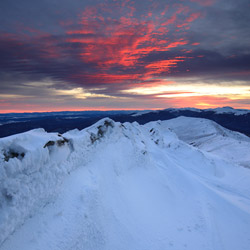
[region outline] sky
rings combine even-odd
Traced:
[[[132,1],[104,0],[21,0],[0,0],[0,113],[75,110],[160,109],[174,107],[212,108],[225,106],[250,109],[250,0],[136,0]]]

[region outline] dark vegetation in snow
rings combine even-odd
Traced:
[[[4,160],[8,162],[10,160],[8,159],[15,158],[22,159],[25,155],[25,153],[24,152],[20,153],[15,151],[11,149],[8,151],[3,153],[4,157]]]
[[[69,143],[69,140],[61,135],[59,134],[57,135],[60,137],[62,137],[62,139],[54,141],[51,141],[51,140],[47,142],[44,146],[44,148],[56,145],[58,146],[62,146],[66,144],[67,143]]]
[[[115,125],[111,122],[113,121],[105,120],[103,125],[100,125],[96,128],[98,129],[97,134],[91,133],[90,137],[92,144],[99,139],[102,138],[107,131],[108,127],[109,127],[113,128],[114,126]]]

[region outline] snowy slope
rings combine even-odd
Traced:
[[[230,162],[237,163],[250,168],[250,138],[247,136],[237,132],[231,131],[225,128],[210,120],[206,119],[199,118],[181,117],[162,122],[162,126],[169,128],[176,133],[179,138],[185,142],[198,148],[204,151],[209,152]]]
[[[199,113],[204,112],[209,112],[211,111],[215,113],[216,114],[232,114],[238,116],[245,115],[250,113],[250,110],[244,109],[235,109],[231,107],[220,107],[212,109],[205,109],[189,108],[185,107],[187,108],[169,108],[162,110],[151,110],[139,111],[138,113],[131,115],[134,116],[140,116],[146,114],[153,113],[161,111],[175,112],[182,111],[190,111]]]
[[[212,111],[218,114],[228,114],[241,115],[245,115],[249,113],[250,113],[250,110],[244,109],[235,109],[231,107],[220,107],[222,108],[209,109],[205,109],[205,111]]]
[[[107,118],[90,127],[81,131],[76,130],[67,132],[61,136],[47,133],[41,130],[35,130],[0,140],[0,147],[3,154],[1,162],[1,180],[0,235],[2,244],[0,250],[13,250],[17,249],[34,250],[55,249],[66,250],[98,249],[107,250],[151,250],[174,249],[249,250],[250,236],[250,170],[189,145],[180,139],[161,122],[153,122],[142,127],[136,123],[117,124]]]
[[[139,111],[131,115],[131,116],[135,117],[147,114],[152,113],[156,113],[159,111],[155,110],[142,110],[144,111]]]

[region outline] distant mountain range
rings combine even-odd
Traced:
[[[240,109],[234,109],[230,107],[225,107],[221,108],[209,109],[183,108],[178,109],[172,108],[161,110],[128,111],[74,111],[37,113],[26,113],[18,114],[20,113],[0,114],[0,137],[4,137],[37,128],[43,128],[49,132],[57,132],[62,133],[74,129],[82,129],[87,127],[105,117],[109,117],[115,121],[124,122],[132,122],[136,121],[140,124],[144,124],[151,121],[166,120],[182,116],[204,118],[212,120],[224,127],[231,130],[240,132],[250,136],[250,110]]]

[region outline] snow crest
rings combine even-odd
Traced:
[[[42,128],[5,138],[0,140],[1,157],[0,162],[0,250],[35,249],[68,250],[72,249],[133,250],[192,249],[222,250],[248,249],[250,240],[249,234],[250,224],[250,171],[237,163],[238,152],[233,162],[227,159],[225,151],[229,150],[231,155],[235,152],[228,146],[224,151],[216,150],[212,152],[208,148],[217,143],[223,138],[248,143],[248,138],[238,134],[233,134],[212,123],[185,118],[179,118],[168,121],[151,122],[142,126],[137,123],[119,123],[106,118],[83,130],[72,130],[62,135],[55,133],[46,133]],[[194,130],[187,130],[193,124]],[[222,136],[213,141],[217,136],[222,133]],[[210,138],[209,142],[203,138]]]
[[[57,194],[63,179],[75,168],[80,164],[86,164],[91,156],[95,147],[94,142],[104,136],[115,123],[108,119],[103,119],[93,126],[83,131],[79,131],[75,130],[67,133],[63,136],[56,133],[48,133],[41,129],[37,129],[24,133],[4,138],[0,140],[0,149],[1,153],[0,164],[0,244],[18,227],[28,218],[32,216],[38,209],[53,201]]]

